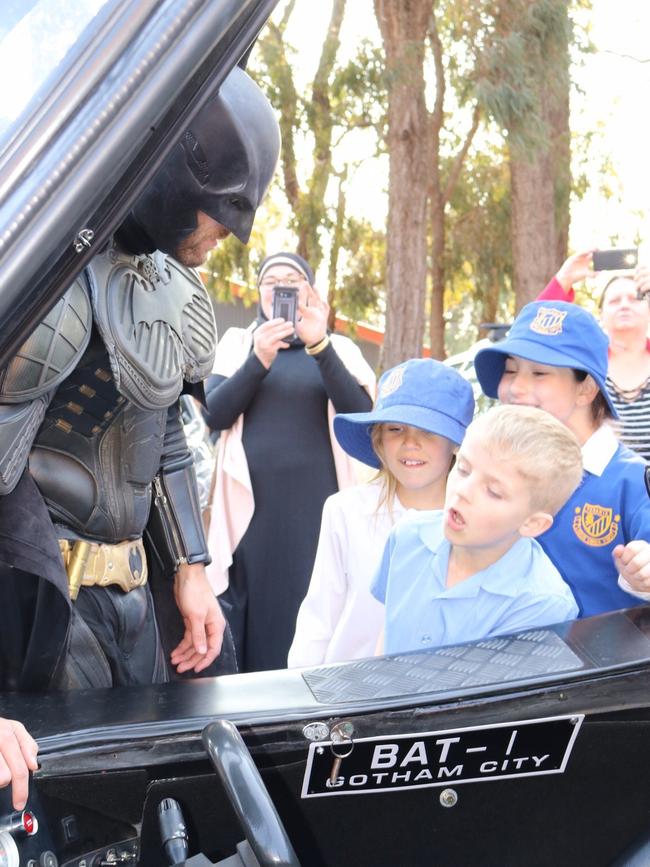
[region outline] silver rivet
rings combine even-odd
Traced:
[[[442,791],[440,795],[440,802],[443,807],[448,808],[454,807],[458,801],[458,796],[455,790],[448,788]]]
[[[94,230],[85,227],[84,229],[80,230],[75,237],[73,244],[74,250],[79,254],[83,252],[86,249],[91,247],[94,237]]]
[[[108,570],[113,568],[113,563],[109,561],[107,565]]]
[[[303,730],[303,736],[310,741],[319,741],[324,740],[329,736],[330,730],[328,725],[323,722],[313,722],[304,726]]]

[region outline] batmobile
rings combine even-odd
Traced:
[[[548,865],[650,865],[650,609],[641,607],[543,629],[431,651],[306,669],[183,681],[145,688],[1,695],[0,715],[23,720],[40,744],[40,769],[32,778],[28,810],[13,814],[8,789],[0,791],[0,865],[87,867],[115,865],[303,865],[309,867]],[[0,13],[3,98],[0,132],[0,364],[4,363],[118,224],[193,113],[246,54],[275,4],[270,0],[4,0]],[[23,67],[30,52],[38,62],[32,75]]]

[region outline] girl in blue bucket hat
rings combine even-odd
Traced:
[[[379,380],[376,404],[371,412],[340,414],[334,417],[334,432],[339,443],[348,454],[379,471],[373,481],[336,493],[325,501],[317,553],[308,593],[299,611],[295,636],[288,658],[289,667],[312,665],[373,656],[384,622],[384,607],[370,594],[370,585],[392,526],[409,509],[440,509],[443,505],[448,474],[457,448],[475,411],[471,385],[453,369],[431,359],[411,359],[387,371]]]
[[[608,362],[608,339],[592,314],[566,301],[536,301],[525,306],[517,317],[505,340],[478,352],[475,359],[476,376],[485,394],[504,403],[536,406],[551,413],[573,431],[582,446],[584,471],[583,482],[556,517],[554,525],[537,539],[571,588],[584,617],[641,604],[650,598],[650,501],[646,484],[646,462],[618,441],[612,423],[618,415],[605,386]]]

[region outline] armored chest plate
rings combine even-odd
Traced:
[[[181,393],[183,381],[198,382],[211,372],[216,341],[216,329],[210,299],[196,271],[184,267],[170,257],[160,253],[149,256],[132,257],[110,248],[107,252],[95,258],[88,269],[97,326],[108,350],[117,388],[122,395],[143,409],[159,409],[171,405]]]

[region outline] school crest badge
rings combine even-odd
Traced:
[[[562,333],[562,327],[563,323],[568,311],[563,311],[550,307],[540,307],[530,325],[530,330],[543,335],[552,336]]]
[[[597,505],[586,503],[582,508],[576,507],[573,522],[573,531],[582,542],[593,547],[603,547],[613,542],[619,531],[620,515],[614,515],[613,509]]]
[[[402,384],[405,372],[404,367],[401,366],[390,372],[386,378],[381,384],[379,398],[385,398],[397,390]]]

